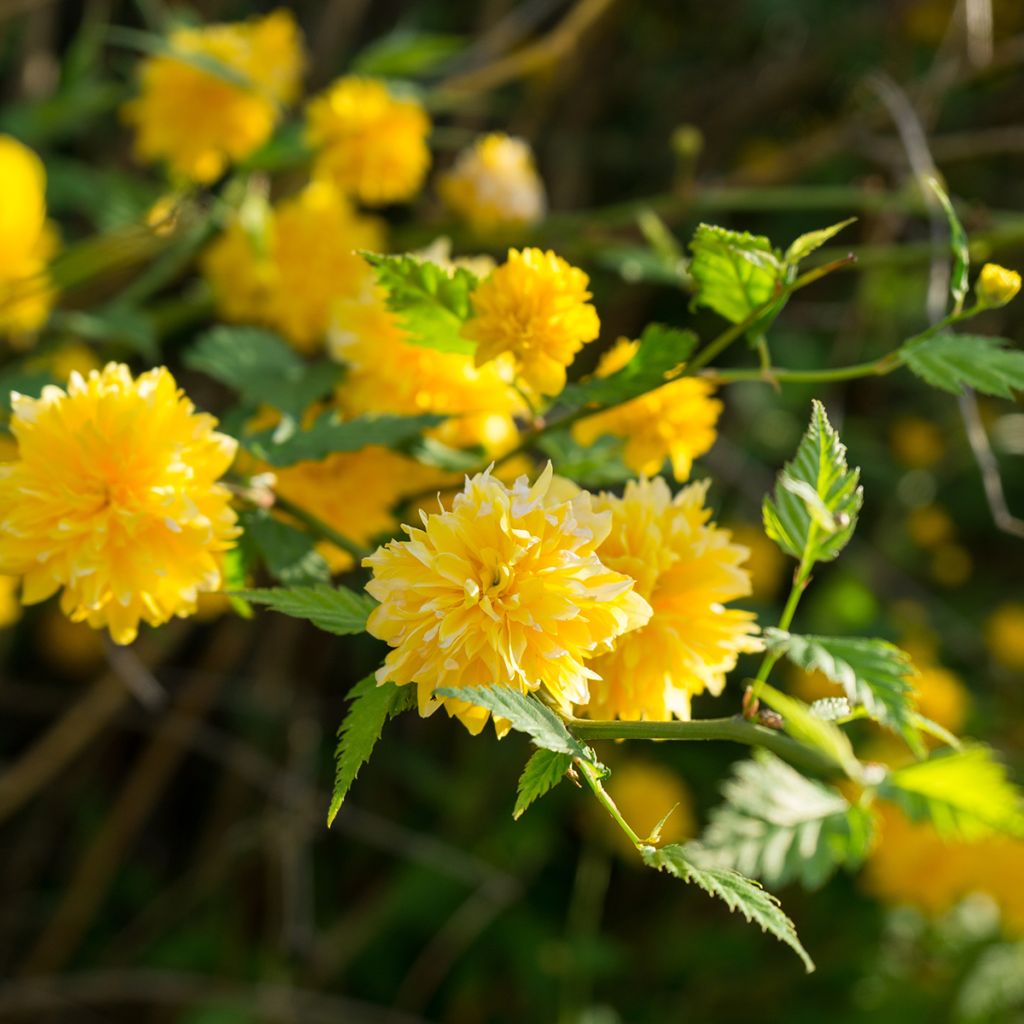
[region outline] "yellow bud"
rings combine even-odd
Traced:
[[[1019,273],[991,263],[986,263],[982,268],[975,286],[976,297],[981,304],[988,307],[998,307],[1007,304],[1017,295],[1021,288],[1021,277]]]

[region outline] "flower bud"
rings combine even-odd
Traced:
[[[1021,288],[1021,274],[992,263],[986,263],[981,270],[975,286],[976,296],[980,304],[986,307],[999,307],[1007,304],[1017,295]]]

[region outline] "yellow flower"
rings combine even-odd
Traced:
[[[480,445],[491,455],[498,455],[514,445],[519,434],[513,417],[526,411],[521,397],[510,384],[511,368],[499,360],[477,368],[471,354],[441,351],[413,343],[387,307],[387,291],[375,282],[374,274],[365,264],[359,293],[336,302],[328,341],[331,354],[348,367],[338,392],[338,402],[348,416],[389,413],[405,415],[436,413],[452,417],[430,433],[433,437],[456,448]]]
[[[205,252],[202,265],[223,316],[233,321],[265,324],[283,334],[302,352],[312,352],[322,344],[332,320],[334,304],[361,291],[367,272],[365,263],[355,250],[383,248],[383,228],[378,220],[357,214],[343,195],[326,183],[312,183],[296,195],[279,203],[267,216],[255,238],[238,220]]]
[[[981,305],[988,307],[999,307],[1007,304],[1021,291],[1021,274],[991,263],[986,263],[981,270],[975,286],[976,297]]]
[[[292,14],[283,7],[264,17],[243,22],[174,30],[168,38],[170,53],[146,58],[140,65],[140,96],[124,106],[123,117],[136,128],[135,152],[142,162],[166,161],[174,177],[206,184],[218,179],[229,164],[244,159],[267,141],[280,117],[282,106],[295,100],[299,90],[303,65],[302,42]],[[204,61],[216,62],[224,74],[202,67]]]
[[[612,512],[612,529],[597,551],[609,567],[636,579],[636,590],[649,601],[654,612],[647,626],[618,640],[610,652],[595,658],[589,665],[602,679],[591,687],[591,698],[585,712],[590,718],[636,720],[689,719],[691,697],[706,690],[718,696],[723,689],[726,673],[734,668],[739,653],[760,650],[753,613],[724,607],[726,602],[751,594],[750,574],[743,566],[749,551],[731,541],[731,534],[710,522],[711,511],[705,507],[707,482],[694,483],[673,498],[663,478],[628,482],[623,498],[604,493],[594,500],[594,510]]]
[[[661,830],[660,844],[678,843],[694,837],[697,832],[696,818],[692,793],[674,772],[654,762],[632,759],[617,766],[613,764],[611,776],[604,787],[627,822],[641,838],[648,838],[661,820],[671,811]],[[617,851],[627,858],[629,863],[639,863],[634,846],[619,828],[605,814],[601,818],[605,834]]]
[[[596,676],[582,661],[601,646],[648,621],[651,606],[634,591],[634,580],[607,567],[595,552],[610,526],[610,516],[594,513],[584,492],[569,501],[552,494],[551,464],[531,489],[524,475],[510,488],[486,472],[469,479],[449,509],[423,518],[423,529],[404,527],[408,540],[391,542],[363,561],[375,574],[366,589],[382,603],[370,615],[367,630],[393,647],[377,675],[379,683],[416,684],[421,715],[429,715],[442,704],[474,734],[484,728],[490,712],[465,702],[433,695],[436,688],[502,685],[524,692],[541,690],[564,714],[588,699],[588,682]]]
[[[49,385],[38,400],[15,394],[11,427],[19,446],[19,460],[0,467],[0,572],[23,576],[23,603],[39,603],[63,587],[61,609],[74,620],[108,628],[116,643],[132,642],[141,619],[154,626],[194,612],[198,593],[220,586],[219,554],[230,547],[237,530],[228,490],[216,482],[233,461],[235,441],[214,431],[215,418],[197,413],[165,368],[154,369],[133,380],[127,367],[113,363],[85,378],[73,373],[66,391]]]
[[[471,297],[474,315],[463,328],[463,335],[477,344],[475,357],[478,367],[509,352],[514,357],[518,375],[525,386],[543,395],[558,395],[566,385],[566,369],[582,346],[598,337],[600,324],[595,308],[587,301],[590,297],[588,276],[550,251],[529,248],[521,251],[509,250],[507,260],[476,288]]]
[[[48,315],[54,299],[54,293],[47,271],[47,263],[57,248],[56,233],[46,218],[45,188],[46,174],[42,162],[34,152],[9,136],[0,135],[0,334],[13,335],[29,334],[41,327]]]
[[[544,186],[537,172],[530,146],[523,140],[497,132],[482,137],[459,154],[452,169],[442,176],[438,184],[439,194],[448,207],[479,231],[527,225],[537,221],[543,216],[545,208]]]
[[[316,151],[314,174],[332,181],[338,188],[369,205],[383,205],[412,198],[420,189],[430,164],[430,153],[426,141],[431,126],[429,117],[419,103],[412,99],[394,97],[382,81],[351,76],[338,79],[326,92],[312,100],[307,107],[307,138]]]
[[[399,524],[391,512],[404,490],[422,470],[415,462],[383,447],[371,446],[354,452],[336,453],[321,461],[308,461],[274,470],[276,492],[318,518],[358,545],[366,545],[384,534],[393,533]],[[327,542],[322,542],[316,547],[334,573],[352,568],[353,558],[349,553]]]
[[[627,465],[637,473],[650,476],[660,473],[666,459],[670,459],[675,479],[683,482],[689,477],[694,459],[710,450],[716,438],[716,425],[723,403],[713,398],[714,387],[709,381],[688,377],[683,377],[607,411],[582,419],[573,426],[572,434],[581,445],[592,445],[600,436],[611,435],[626,439],[623,455]],[[640,343],[623,338],[599,361],[596,373],[599,377],[607,376],[628,364],[638,349]]]
[[[730,527],[734,542],[749,550],[747,568],[751,576],[752,595],[757,601],[768,601],[775,597],[785,575],[788,563],[776,544],[767,537],[762,528],[746,524],[738,524]]]
[[[41,353],[30,361],[29,365],[34,369],[46,370],[55,380],[67,380],[74,371],[85,377],[92,371],[100,368],[100,361],[93,350],[82,342],[70,341],[48,351]]]
[[[996,660],[1007,668],[1020,670],[1024,669],[1024,603],[1004,603],[995,610],[988,620],[986,631],[986,637],[989,648]]]
[[[17,622],[21,615],[21,606],[18,596],[19,577],[0,574],[0,628],[6,628]]]

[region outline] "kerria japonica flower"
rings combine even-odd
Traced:
[[[583,712],[594,719],[652,720],[689,719],[691,697],[707,690],[716,695],[723,691],[726,674],[735,667],[739,653],[761,650],[754,613],[725,607],[725,603],[751,594],[750,573],[743,567],[749,551],[732,541],[730,534],[710,521],[712,513],[705,505],[707,482],[692,483],[673,498],[664,479],[629,481],[622,497],[606,493],[594,498],[593,509],[613,516],[610,532],[598,548],[599,557],[611,568],[637,579],[636,590],[648,600],[654,612],[646,626],[617,640],[611,652],[595,658],[590,665],[602,680],[591,687],[590,700]]]
[[[304,60],[301,37],[291,12],[281,8],[263,17],[240,22],[177,29],[168,36],[167,52],[144,59],[139,66],[140,95],[123,107],[123,118],[136,129],[135,154],[141,162],[165,161],[173,178],[207,184],[219,178],[230,164],[245,159],[269,139],[284,107],[298,97]]]
[[[37,603],[62,589],[61,608],[72,620],[107,629],[116,643],[125,644],[134,640],[141,620],[155,626],[195,612],[198,594],[221,587],[221,558],[239,532],[228,489],[217,482],[233,460],[237,442],[215,431],[216,419],[196,411],[165,368],[152,369],[134,380],[126,366],[112,363],[85,378],[73,372],[66,390],[48,385],[38,400],[14,394],[11,428],[18,445],[18,459],[0,466],[0,573],[22,576],[22,602]]]
[[[600,323],[596,311],[589,301],[588,276],[550,251],[529,248],[521,251],[509,250],[507,260],[478,285],[471,297],[473,314],[462,329],[463,336],[477,343],[475,358],[478,367],[507,353],[514,358],[518,380],[528,389],[542,395],[554,396],[560,393],[566,385],[566,369],[583,345],[598,337]]]
[[[374,572],[366,590],[381,603],[370,615],[367,630],[393,647],[377,674],[378,681],[417,686],[419,713],[426,717],[442,705],[476,735],[490,718],[487,709],[435,694],[439,687],[509,686],[522,693],[539,691],[564,714],[587,699],[595,673],[584,663],[597,649],[649,621],[651,606],[635,591],[633,578],[609,568],[595,553],[611,527],[611,516],[593,512],[586,492],[560,501],[550,463],[532,488],[524,475],[509,487],[485,472],[468,479],[449,509],[422,517],[423,529],[406,526],[407,540],[390,542],[363,561]],[[509,724],[494,722],[500,736]]]

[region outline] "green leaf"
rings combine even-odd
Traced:
[[[591,445],[581,445],[574,439],[569,431],[556,431],[538,439],[538,447],[553,460],[560,476],[572,480],[587,489],[595,490],[617,486],[634,477],[636,473],[624,463],[622,456],[623,438],[608,436],[599,437]]]
[[[697,229],[690,244],[692,255],[689,272],[695,283],[694,305],[710,308],[734,324],[742,322],[776,295],[785,278],[785,268],[768,238],[729,230],[702,223]],[[765,321],[771,321],[782,304],[766,312]]]
[[[352,63],[352,71],[358,74],[386,78],[410,78],[429,74],[460,52],[465,47],[465,39],[461,36],[398,29],[373,41],[356,56]]]
[[[933,386],[959,395],[966,385],[986,394],[1012,399],[1014,391],[1024,391],[1024,351],[1009,349],[1012,343],[1004,338],[944,333],[920,341],[908,343],[900,349],[904,362],[912,372]]]
[[[336,635],[347,635],[365,632],[367,617],[377,604],[369,595],[358,593],[347,588],[320,584],[300,587],[254,589],[237,591],[234,595],[255,604],[266,605],[272,610],[294,617],[308,620],[320,629]]]
[[[970,259],[968,237],[956,213],[949,196],[936,178],[930,177],[927,182],[939,201],[947,219],[950,231],[950,247],[953,259],[950,278],[950,292],[957,306],[961,306],[969,288],[969,273]]]
[[[848,226],[856,221],[857,217],[852,217],[828,227],[809,232],[798,237],[788,248],[785,255],[785,263],[791,266],[795,266],[812,253]]]
[[[707,893],[720,899],[733,911],[741,913],[748,922],[755,923],[765,932],[771,934],[794,950],[803,962],[808,973],[814,970],[814,963],[800,942],[793,923],[782,910],[778,900],[754,881],[732,870],[711,867],[707,868],[699,867],[688,858],[686,849],[678,845],[672,844],[660,848],[646,847],[641,851],[645,863],[652,868],[667,872],[688,883],[696,885]]]
[[[378,281],[388,291],[387,306],[397,314],[411,343],[448,352],[473,353],[475,344],[461,336],[462,326],[472,313],[470,297],[479,280],[467,269],[459,267],[450,272],[435,263],[408,255],[382,255],[363,252],[364,258],[375,268]]]
[[[342,372],[341,366],[327,361],[308,363],[286,342],[270,331],[252,327],[218,326],[205,332],[184,356],[185,365],[210,376],[231,388],[252,404],[267,404],[296,419],[300,418],[310,405],[331,392]]]
[[[315,541],[308,533],[282,522],[263,509],[247,509],[240,513],[239,518],[244,531],[243,542],[262,560],[271,576],[287,586],[329,581],[330,571],[326,562],[315,550]]]
[[[798,559],[807,558],[809,562],[827,561],[835,559],[853,534],[863,498],[862,489],[859,485],[859,469],[850,470],[847,465],[845,448],[831,424],[821,403],[814,400],[809,426],[800,443],[794,460],[786,464],[775,487],[774,496],[766,496],[762,510],[766,532],[785,552]]]
[[[461,700],[473,705],[488,709],[496,718],[508,721],[513,728],[528,735],[537,746],[550,751],[593,762],[593,759],[587,750],[571,735],[563,722],[552,710],[535,698],[521,693],[508,686],[483,686],[485,687],[440,688],[435,691],[436,695]]]
[[[351,704],[338,732],[335,781],[327,818],[328,827],[332,824],[362,766],[368,761],[387,721],[399,713],[415,705],[415,687],[408,686],[400,687],[391,682],[378,685],[372,673],[355,685],[349,693]]]
[[[859,779],[861,774],[860,767],[847,736],[838,726],[813,714],[809,706],[798,699],[782,693],[767,684],[762,684],[759,694],[761,700],[783,717],[783,729],[795,739],[817,749],[827,757],[849,778]]]
[[[819,671],[831,681],[843,687],[850,704],[864,708],[870,717],[902,735],[917,755],[924,754],[924,748],[914,722],[914,697],[909,678],[915,673],[909,657],[896,646],[880,639],[794,635],[778,629],[770,628],[763,633],[768,649],[790,661],[807,672]]]
[[[428,414],[413,416],[366,416],[346,421],[340,419],[335,413],[325,412],[318,417],[307,430],[299,430],[293,420],[277,427],[240,437],[240,443],[252,454],[273,466],[287,466],[302,461],[323,459],[334,453],[356,451],[371,445],[394,447],[413,441],[425,430],[443,421],[443,416]]]
[[[593,377],[585,381],[568,385],[558,400],[571,409],[592,405],[606,407],[620,404],[664,385],[667,378],[676,373],[694,351],[698,340],[693,332],[674,328],[659,324],[651,324],[646,327],[639,340],[637,351],[625,366],[606,377]]]
[[[111,25],[107,27],[107,38],[110,43],[122,46],[154,56],[170,57],[182,62],[233,85],[251,92],[261,92],[251,80],[238,70],[208,54],[190,50],[176,49],[169,40],[160,35],[132,28]]]
[[[112,343],[129,347],[149,361],[157,361],[159,357],[159,345],[155,325],[152,317],[143,311],[129,306],[111,304],[105,307],[86,312],[81,310],[57,311],[52,315],[51,326],[59,330],[64,330],[90,341],[103,344]]]
[[[517,795],[513,816],[517,820],[532,803],[556,786],[564,777],[572,763],[572,759],[568,754],[555,752],[542,748],[535,751],[528,761],[518,782]]]
[[[251,619],[253,615],[253,610],[250,604],[238,594],[245,589],[247,572],[249,567],[246,556],[246,550],[244,545],[237,545],[230,549],[222,555],[223,588],[235,613],[245,619]]]
[[[753,759],[735,763],[732,776],[722,788],[726,803],[712,810],[709,823],[699,842],[700,850],[711,858],[710,863],[758,878],[772,886],[798,881],[807,889],[817,889],[841,866],[857,867],[868,852],[872,834],[872,817],[867,810],[854,806],[836,789],[807,778],[776,756],[761,750]]]
[[[928,820],[944,835],[971,840],[995,833],[1004,833],[1024,837],[1024,806],[1020,792],[1008,779],[1005,767],[996,759],[992,750],[981,744],[953,751],[943,750],[924,760],[890,771],[878,787],[879,794],[897,804],[914,820]]]

